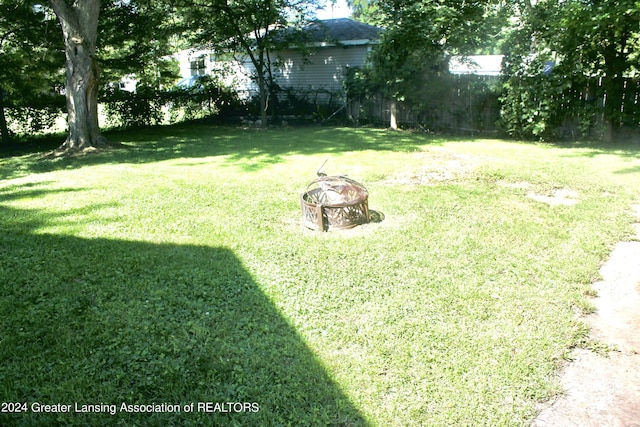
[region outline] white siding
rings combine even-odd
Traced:
[[[364,66],[370,46],[362,44],[347,46],[327,46],[318,48],[310,55],[306,57],[294,50],[287,50],[271,54],[271,59],[277,64],[273,70],[278,84],[284,88],[292,88],[302,91],[327,91],[339,94],[342,90],[342,82],[347,68]],[[207,59],[205,63],[207,75],[220,76],[223,69],[226,76],[223,80],[230,86],[236,89],[241,97],[249,97],[257,94],[257,85],[251,78],[255,73],[255,69],[249,58],[224,62],[212,60],[213,56],[210,51],[200,50],[190,50],[181,52],[175,56],[180,64],[180,70],[183,77],[191,76],[190,61],[204,54]]]
[[[343,47],[337,46],[320,48],[309,56],[304,57],[296,51],[284,51],[279,54],[281,65],[276,73],[276,78],[280,86],[293,88],[301,90],[326,90],[334,92],[342,91],[342,82],[348,67],[359,67],[365,64],[368,51],[367,45]]]

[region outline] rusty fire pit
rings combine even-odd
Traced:
[[[369,222],[368,193],[365,187],[358,182],[344,176],[326,176],[322,175],[310,183],[306,190],[301,196],[301,201],[304,225],[309,228],[321,231],[327,231],[350,228]]]

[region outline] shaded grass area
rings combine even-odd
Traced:
[[[114,131],[106,133],[107,138],[116,148],[103,152],[98,156],[82,156],[81,160],[69,158],[38,162],[23,162],[8,155],[0,171],[0,178],[7,178],[31,172],[42,172],[97,164],[114,163],[145,163],[180,158],[195,158],[215,156],[227,156],[230,161],[234,161],[246,171],[254,171],[283,161],[283,156],[294,154],[314,154],[319,153],[336,154],[361,150],[396,151],[411,151],[425,143],[435,144],[437,140],[427,135],[394,133],[376,129],[349,129],[346,133],[334,128],[306,127],[275,129],[245,128],[234,128],[199,125],[177,125],[179,126],[151,128],[140,131]],[[43,145],[42,154],[51,148],[51,142]]]
[[[0,213],[2,232],[0,246],[2,400],[52,403],[171,403],[248,401],[260,404],[258,413],[72,415],[34,414],[0,415],[0,423],[35,425],[529,425],[538,403],[559,392],[553,376],[575,345],[591,345],[576,315],[591,310],[587,297],[600,264],[616,241],[630,234],[630,206],[640,193],[637,175],[640,162],[634,147],[552,146],[489,140],[445,140],[424,135],[369,129],[316,128],[265,130],[181,126],[144,133],[117,133],[109,136],[126,147],[80,157],[44,160],[30,155],[0,160]],[[384,213],[384,221],[345,232],[317,233],[301,228],[299,196],[327,157],[327,173],[346,173],[369,187],[371,208]],[[529,193],[550,195],[559,188],[576,192],[577,204],[552,206],[530,199]]]
[[[30,233],[39,221],[52,221],[47,215],[2,208],[3,224],[0,251],[3,296],[0,305],[3,320],[0,350],[0,393],[3,402],[28,402],[29,413],[2,414],[3,425],[154,425],[285,425],[294,421],[300,425],[365,425],[362,418],[325,372],[324,367],[259,288],[241,262],[228,248],[150,243]],[[34,413],[33,403],[71,405],[71,413],[87,404],[116,405],[116,413],[76,413],[70,416],[53,413]],[[131,413],[121,409],[123,405],[178,405],[178,411]],[[205,403],[221,403],[223,409],[208,414]],[[184,405],[196,404],[194,413],[184,413]]]

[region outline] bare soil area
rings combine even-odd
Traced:
[[[592,301],[596,307],[595,313],[586,317],[585,321],[591,326],[591,337],[612,349],[605,354],[584,349],[574,351],[575,360],[567,365],[560,378],[565,393],[543,409],[533,423],[533,427],[574,427],[640,427],[640,204],[633,207],[637,217],[636,234],[630,241],[618,243],[607,262],[601,267],[602,280],[593,284],[598,296]]]
[[[425,152],[412,153],[412,157],[421,160],[422,166],[414,170],[404,170],[387,178],[382,182],[391,185],[432,185],[440,183],[444,181],[452,181],[459,179],[472,172],[479,163],[481,159],[476,156],[452,153],[440,150],[436,148],[433,148]]]

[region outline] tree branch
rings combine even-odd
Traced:
[[[56,15],[59,19],[63,19],[67,21],[70,20],[73,15],[73,12],[70,6],[66,2],[65,0],[49,0],[49,3],[53,10]]]

